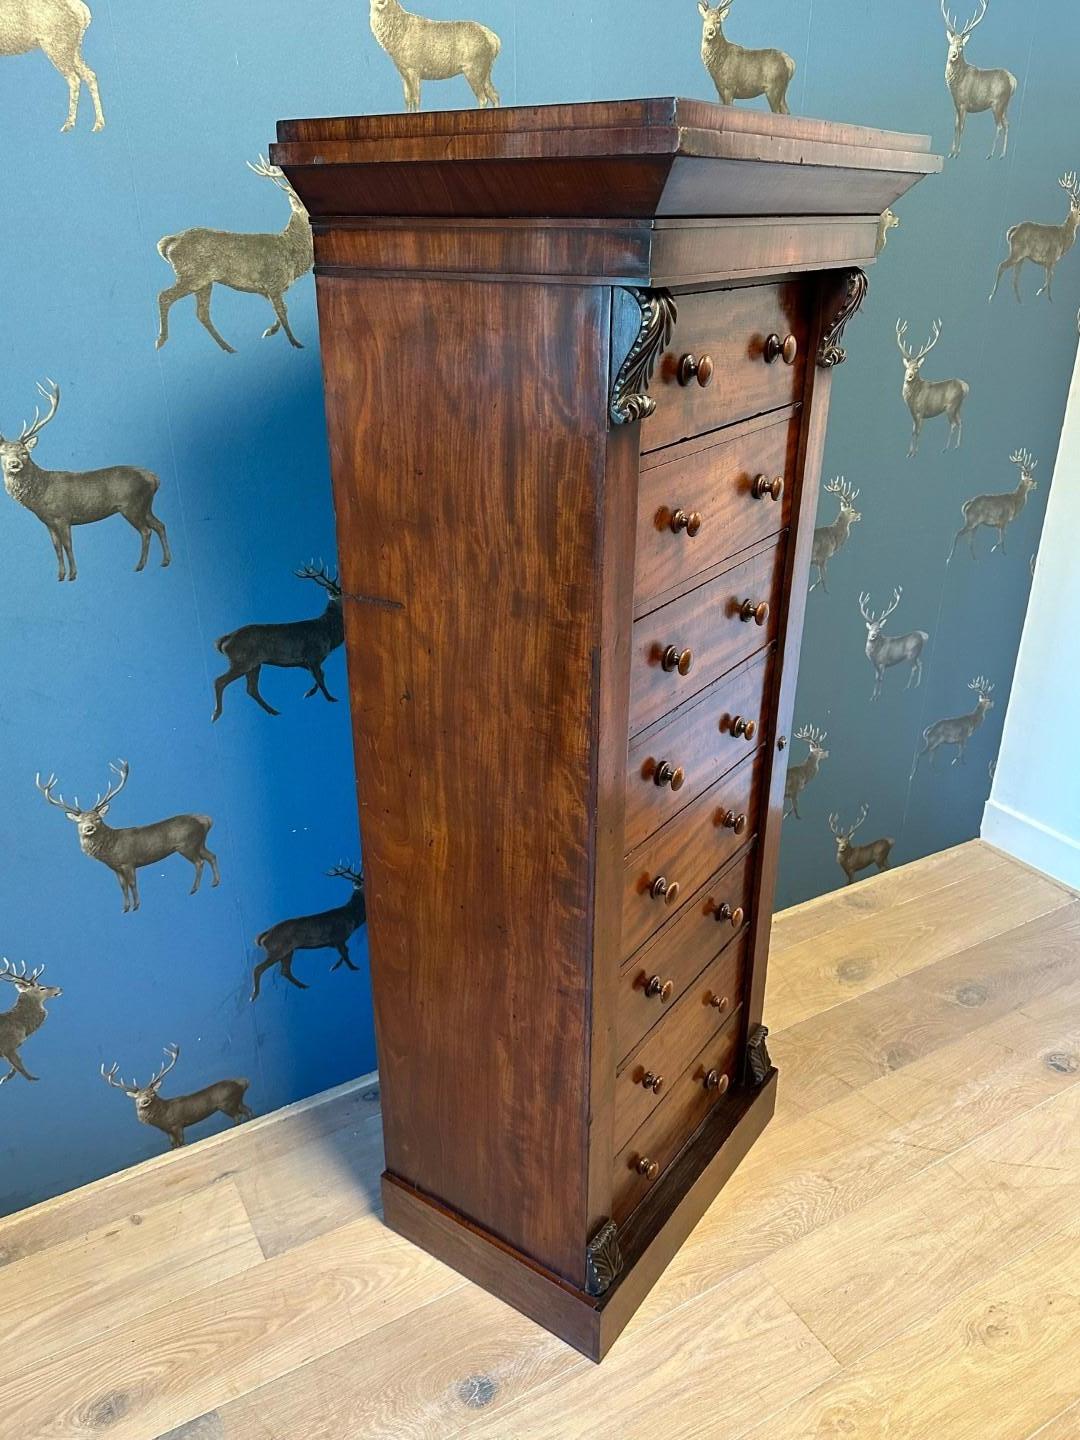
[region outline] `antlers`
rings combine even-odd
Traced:
[[[362,885],[364,878],[363,868],[351,866],[345,862],[341,862],[326,872],[327,876],[331,878],[345,878],[357,885]]]
[[[22,430],[18,438],[19,442],[26,442],[33,439],[55,416],[60,402],[60,389],[56,382],[47,379],[48,390],[39,382],[36,387],[39,394],[47,401],[49,406],[48,411],[43,418],[40,414],[39,408],[35,405],[34,419],[29,425],[24,422]]]
[[[860,488],[851,489],[843,476],[839,476],[824,485],[823,489],[827,492],[837,495],[843,504],[851,505],[860,493]]]
[[[1059,178],[1058,184],[1070,195],[1071,200],[1080,200],[1080,184],[1076,172],[1069,172]]]
[[[291,192],[292,188],[280,168],[271,164],[266,157],[260,154],[256,163],[246,162],[248,168],[254,173],[262,178],[268,178],[282,190]]]
[[[326,568],[321,562],[317,567],[313,561],[293,572],[296,578],[311,580],[318,584],[332,595],[341,596],[341,587],[336,576],[331,577]]]
[[[27,974],[25,962],[21,963],[21,968],[16,968],[12,966],[6,957],[0,957],[0,979],[9,981],[13,983],[23,982],[33,985],[39,978],[45,969],[44,964],[40,965]]]
[[[925,345],[916,352],[909,348],[903,341],[908,329],[908,322],[898,318],[896,326],[896,334],[898,347],[905,360],[914,363],[921,362],[936,344],[940,336],[942,325],[940,318],[934,321],[931,328],[931,337]]]
[[[988,0],[979,0],[979,8],[965,26],[960,27],[952,16],[945,8],[945,0],[941,0],[941,9],[943,18],[947,27],[953,35],[960,39],[965,39],[983,19],[987,8]]]
[[[883,612],[878,616],[868,609],[870,598],[870,592],[864,592],[860,594],[859,599],[860,610],[863,618],[867,625],[883,625],[885,621],[897,608],[903,592],[901,587],[895,587],[893,600]]]
[[[102,1061],[100,1068],[101,1077],[111,1086],[122,1090],[129,1095],[158,1088],[164,1078],[175,1065],[180,1053],[180,1045],[172,1044],[163,1048],[167,1058],[166,1062],[145,1086],[140,1086],[134,1081],[129,1086],[118,1073],[118,1061],[107,1070]]]
[[[43,784],[39,772],[35,777],[35,784],[49,803],[70,813],[77,814],[90,813],[103,810],[124,787],[129,776],[129,765],[125,760],[114,763],[110,761],[109,768],[118,778],[117,784],[111,782],[104,796],[99,794],[90,811],[84,812],[80,810],[78,797],[69,805],[60,794],[52,794],[59,779],[52,773]]]
[[[794,738],[805,740],[812,746],[821,746],[825,740],[828,733],[823,730],[819,730],[813,726],[805,726],[795,731]]]
[[[1009,457],[1012,462],[1018,464],[1024,472],[1030,474],[1037,468],[1038,461],[1024,447],[1013,452]]]
[[[993,684],[988,681],[986,677],[980,675],[976,677],[970,682],[968,688],[978,694],[980,698],[985,698],[989,696],[995,688]]]
[[[846,830],[840,825],[839,812],[833,812],[829,817],[829,823],[832,834],[838,838],[844,837],[849,841],[856,831],[868,816],[868,805],[864,803],[861,807],[857,818],[852,827]]]

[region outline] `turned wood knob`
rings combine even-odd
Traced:
[[[713,1068],[706,1075],[704,1079],[704,1085],[707,1090],[714,1090],[721,1095],[726,1092],[729,1082],[728,1076]]]
[[[670,673],[676,671],[682,676],[688,675],[693,665],[693,651],[688,648],[680,651],[675,645],[669,645],[663,652],[661,663],[664,671]]]
[[[798,341],[794,335],[789,334],[782,340],[776,333],[767,336],[764,348],[764,358],[767,364],[771,364],[781,357],[786,365],[794,365],[798,352]]]
[[[739,929],[743,923],[744,911],[741,905],[732,909],[729,903],[724,902],[713,911],[714,919],[718,922],[729,921],[733,929]]]
[[[668,761],[664,760],[658,763],[654,776],[654,781],[657,786],[670,786],[671,790],[676,792],[682,788],[685,780],[685,773],[682,767],[673,767]]]
[[[717,818],[718,825],[723,828],[729,828],[737,835],[743,834],[747,826],[747,816],[745,812],[736,812],[732,810],[721,810]]]
[[[749,598],[743,601],[739,609],[739,618],[746,623],[753,621],[760,627],[765,625],[770,613],[770,607],[768,602],[763,601],[756,604]]]
[[[770,480],[765,474],[759,474],[754,479],[751,492],[754,499],[770,498],[777,503],[782,497],[784,489],[784,482],[783,477],[777,476]]]
[[[701,528],[702,518],[699,512],[686,512],[680,508],[673,511],[670,522],[670,529],[677,534],[682,530],[689,537],[695,537]]]
[[[646,1071],[639,1081],[645,1089],[650,1090],[655,1094],[659,1095],[665,1083],[663,1077],[650,1071]]]
[[[708,1002],[711,1007],[716,1009],[722,1014],[726,1012],[729,1007],[729,997],[712,994]]]
[[[688,386],[695,377],[698,385],[703,388],[707,387],[712,381],[715,367],[712,357],[706,353],[699,358],[691,354],[685,354],[680,359],[678,369],[678,380],[681,385]]]
[[[659,997],[662,1003],[666,1003],[673,993],[674,983],[671,979],[665,981],[658,975],[653,975],[645,985],[645,994],[648,998]]]
[[[748,741],[753,740],[757,728],[756,721],[737,715],[732,719],[730,731],[735,738],[744,738]]]
[[[649,890],[650,895],[654,898],[663,898],[666,905],[673,905],[677,899],[681,889],[677,881],[670,882],[663,876],[658,876],[652,883]]]
[[[655,1180],[658,1176],[659,1172],[659,1167],[658,1163],[642,1155],[637,1161],[635,1167],[638,1173],[646,1177],[650,1182]]]

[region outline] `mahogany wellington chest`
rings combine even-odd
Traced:
[[[776,1099],[762,1010],[793,701],[830,383],[876,247],[881,212],[940,162],[922,138],[671,98],[621,102],[282,122],[273,154],[311,214],[346,627],[386,1151],[383,1197],[387,1224],[599,1360],[765,1125]]]

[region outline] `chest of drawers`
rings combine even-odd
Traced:
[[[667,100],[282,122],[273,153],[311,213],[346,629],[386,1151],[386,1223],[599,1360],[773,1113],[777,1076],[766,1052],[763,995],[795,679],[831,376],[874,255],[879,213],[938,163],[923,139],[682,100]]]

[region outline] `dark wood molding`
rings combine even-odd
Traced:
[[[654,412],[657,403],[648,395],[648,387],[661,351],[669,344],[677,317],[677,305],[669,290],[664,289],[650,290],[625,287],[641,309],[641,320],[639,332],[616,376],[612,389],[609,414],[615,425],[629,424],[646,418]]]
[[[846,326],[862,305],[868,292],[869,282],[865,272],[859,268],[853,268],[847,275],[844,298],[838,310],[823,333],[817,356],[818,367],[829,369],[845,362],[848,354],[840,343]]]

